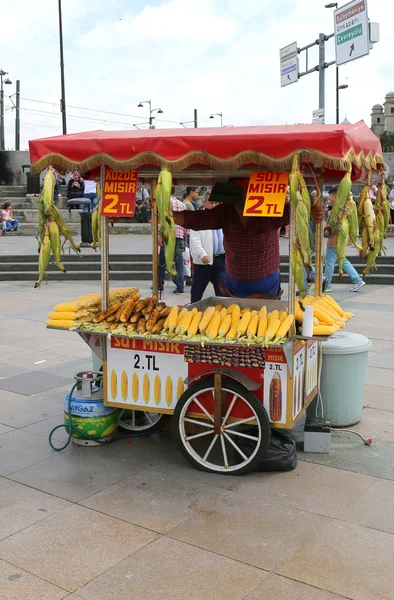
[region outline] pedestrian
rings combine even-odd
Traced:
[[[73,200],[79,198],[83,198],[84,192],[84,182],[79,173],[78,170],[74,170],[68,183],[67,190],[67,196],[68,200]]]
[[[91,178],[90,172],[87,172],[84,177],[84,192],[83,197],[91,201],[91,205],[90,207],[93,212],[98,204],[97,187],[97,181]],[[89,212],[89,206],[84,204],[83,207],[83,212]]]
[[[192,211],[196,210],[196,201],[198,197],[198,187],[187,187],[186,190],[186,195],[184,195],[184,203],[186,207],[186,210],[192,210]]]
[[[55,205],[59,197],[60,185],[66,185],[66,182],[62,173],[58,172],[54,169],[52,169],[55,177],[54,196],[54,201]]]
[[[389,195],[390,209],[390,213],[391,227],[394,221],[394,181],[392,184],[392,188]]]
[[[2,232],[4,234],[10,231],[17,231],[19,223],[19,220],[15,219],[13,215],[11,203],[5,202],[2,206],[2,211],[1,215],[2,223],[3,227]]]
[[[324,235],[327,239],[326,261],[325,264],[324,276],[327,278],[327,282],[325,292],[332,292],[331,284],[336,262],[337,262],[337,253],[336,249],[338,236],[337,232],[333,231],[329,224],[324,231]],[[351,292],[356,292],[366,284],[347,258],[344,258],[342,269],[350,278],[353,284],[353,285],[350,289]],[[334,205],[338,189],[338,185],[329,189],[329,198],[330,208]],[[347,245],[350,245],[350,240],[348,237]]]
[[[222,295],[220,285],[225,278],[226,273],[225,264],[225,254],[223,244],[223,232],[221,228],[217,230],[204,230],[198,231],[190,230],[190,250],[194,265],[194,273],[191,291],[191,303],[201,300],[208,283],[212,283],[217,297]],[[203,210],[211,210],[218,204],[210,201],[211,192],[207,191],[203,198]]]
[[[139,223],[149,223],[150,218],[149,215],[149,200],[150,196],[148,190],[142,186],[138,184],[136,191],[136,205],[137,207],[135,215]]]
[[[175,231],[176,240],[175,249],[175,269],[177,274],[173,279],[174,284],[175,282],[176,287],[173,293],[176,294],[184,294],[184,276],[183,253],[185,246],[185,239],[187,239],[188,234],[188,230],[181,226],[176,224]],[[175,213],[186,211],[186,205],[175,197],[175,187],[172,185],[170,200],[174,214]]]

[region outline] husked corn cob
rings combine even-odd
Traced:
[[[119,324],[120,323],[114,323],[110,325],[109,330],[111,332],[118,328]]]
[[[226,339],[229,340],[233,340],[236,338],[239,321],[239,318],[235,323],[231,325],[231,327],[229,331],[226,335]]]
[[[224,307],[220,304],[218,304],[214,306],[216,312],[217,311],[221,311],[223,308]]]
[[[159,405],[161,401],[161,381],[160,377],[157,373],[154,380],[154,400],[157,406],[158,405]]]
[[[350,312],[344,312],[344,317],[348,320],[349,320],[354,317],[354,314]]]
[[[187,331],[190,325],[194,315],[192,311],[188,311],[177,326],[174,333],[178,333],[182,335]]]
[[[127,332],[129,332],[130,333],[135,331],[136,329],[136,324],[134,323],[128,323],[127,326]]]
[[[260,309],[259,314],[259,319],[261,319],[263,317],[267,317],[267,308],[268,307],[264,306]]]
[[[204,333],[210,322],[212,318],[215,313],[215,308],[213,307],[208,307],[204,312],[203,317],[199,325],[199,332]]]
[[[146,320],[144,316],[141,316],[137,323],[137,332],[142,335],[146,330]]]
[[[223,320],[220,324],[217,340],[225,337],[229,331],[231,327],[231,324],[232,318],[231,314],[227,314]]]
[[[274,310],[268,314],[268,322],[270,323],[271,320],[274,320],[279,318],[279,311],[275,309],[276,310]]]
[[[188,311],[188,309],[187,308],[183,308],[180,310],[178,309],[177,319],[176,320],[176,324],[175,328],[177,327],[185,315]]]
[[[161,308],[160,313],[160,318],[164,318],[168,316],[170,314],[171,308],[172,307],[163,307],[165,308]],[[156,310],[159,310],[159,306],[158,306]]]
[[[323,309],[315,303],[313,303],[314,316],[319,319],[319,321],[331,326],[334,324],[334,319]]]
[[[259,321],[259,316],[257,311],[252,311],[251,316],[251,318],[246,332],[249,340],[253,340],[256,335]]]
[[[139,302],[138,297],[134,297],[134,295],[127,300],[123,303],[123,308],[119,316],[119,320],[120,322],[124,322],[128,321],[138,302]]]
[[[178,315],[178,308],[179,307],[175,306],[171,309],[169,316],[168,314],[168,319],[167,324],[169,333],[173,333],[176,327]]]
[[[146,373],[145,372],[143,379],[143,398],[145,403],[148,403],[150,399],[150,379],[148,374]]]
[[[118,311],[121,305],[119,303],[115,303],[117,304],[114,304],[104,311],[101,312],[96,318],[96,323],[99,323],[105,320],[110,316]]]
[[[55,327],[67,329],[71,329],[73,326],[73,321],[71,320],[58,319],[56,320],[51,319],[47,321],[46,320],[46,325],[51,327]]]
[[[241,312],[239,305],[235,304],[233,310],[231,314],[232,316],[232,320],[231,327],[232,327],[240,320],[240,316]]]
[[[206,333],[211,340],[213,340],[217,337],[220,325],[220,313],[219,311],[215,311],[214,315],[212,317],[206,330]]]
[[[61,303],[56,305],[53,310],[56,312],[76,312],[77,308],[77,302],[64,302],[66,303]]]
[[[268,325],[268,320],[267,316],[261,316],[260,318],[259,316],[259,321],[257,335],[258,341],[261,342],[264,340],[264,336],[265,336]]]
[[[228,314],[232,314],[232,313],[234,309],[237,305],[234,303],[227,307],[227,312]]]
[[[227,310],[226,308],[222,308],[220,311],[220,322],[221,324],[227,315]]]
[[[280,340],[286,336],[293,323],[294,319],[293,315],[288,315],[281,323],[277,331],[275,336],[274,343],[276,343]]]
[[[117,375],[115,370],[113,369],[112,368],[110,380],[111,394],[111,395],[114,401],[117,395]]]
[[[344,311],[343,311],[338,303],[330,296],[328,295],[323,296],[323,298],[331,304],[337,311],[340,315],[341,316],[345,315],[344,314]]]
[[[73,312],[53,312],[48,314],[48,319],[53,320],[69,320],[73,321],[75,318],[75,313]]]
[[[252,311],[248,310],[244,312],[244,313],[238,324],[237,331],[237,337],[241,337],[241,336],[245,335],[251,319],[251,312]]]
[[[266,344],[270,342],[275,336],[280,326],[280,322],[279,318],[275,318],[277,319],[270,319],[264,340]]]
[[[116,314],[112,314],[114,315],[111,315],[104,320],[103,323],[112,323],[117,321],[116,316]]]
[[[162,331],[166,319],[164,318],[162,318],[157,321],[151,331],[152,334],[160,333]]]
[[[316,336],[323,335],[331,335],[337,331],[337,329],[335,326],[331,326],[324,324],[320,324],[318,325],[314,325],[313,330],[313,335],[318,335]]]
[[[157,306],[157,308],[160,308],[160,310],[164,310],[162,309],[166,308],[166,303],[164,302],[159,302]]]
[[[283,310],[279,311],[279,320],[280,320],[282,324],[283,322],[287,317],[288,315],[286,310]]]
[[[187,333],[188,333],[188,337],[190,338],[197,334],[199,325],[203,317],[203,313],[199,310],[193,317],[193,318],[189,326]]]
[[[123,369],[121,377],[121,395],[123,400],[126,401],[128,397],[128,378],[127,374]]]

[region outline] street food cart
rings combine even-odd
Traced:
[[[276,345],[181,341],[174,341],[171,336],[145,337],[77,331],[104,363],[104,404],[122,409],[131,431],[148,430],[156,427],[162,415],[173,415],[174,431],[181,450],[193,465],[206,471],[239,474],[255,468],[269,444],[271,428],[291,429],[318,393],[321,364],[321,337],[302,338],[293,328],[285,343]],[[152,249],[153,263],[153,294],[158,293],[158,227],[155,190],[160,171],[167,168],[172,174],[173,184],[213,186],[232,177],[249,178],[252,173],[273,172],[290,173],[296,157],[306,182],[318,190],[317,202],[321,204],[323,186],[337,183],[348,170],[353,181],[365,177],[365,173],[384,169],[379,140],[362,121],[354,125],[307,125],[275,127],[254,127],[131,131],[115,132],[100,131],[54,137],[30,142],[32,173],[38,173],[53,164],[63,171],[77,169],[81,172],[100,167],[103,199],[113,207],[119,202],[112,189],[105,189],[105,169],[125,175],[138,168],[138,182],[151,185],[153,200]],[[236,301],[241,308],[260,309],[264,304],[269,311],[287,306],[288,313],[295,315],[297,293],[290,263],[288,300],[262,300],[243,298],[207,298],[196,304],[199,311],[219,302],[225,308]],[[108,213],[103,209],[101,219],[101,265],[102,269],[101,306],[107,309],[110,287]],[[315,256],[315,296],[321,296],[323,257],[323,223],[317,226]],[[290,207],[290,246],[295,240],[294,207]],[[119,175],[125,183],[131,176]]]

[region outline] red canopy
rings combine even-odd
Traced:
[[[315,166],[335,170],[346,170],[352,166],[377,169],[383,163],[381,142],[364,122],[354,124],[326,125],[302,125],[251,127],[142,130],[132,131],[96,131],[45,138],[29,142],[32,172],[37,173],[52,164],[65,171],[76,168],[82,172],[101,165],[106,165],[118,170],[123,171],[148,165],[169,168],[174,174],[194,165],[204,165],[213,169],[231,171],[238,169],[245,165],[256,165],[277,170],[290,170],[293,156],[299,152],[301,162],[309,162]]]

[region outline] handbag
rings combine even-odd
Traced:
[[[187,277],[191,277],[191,266],[190,249],[186,246],[182,254],[184,269],[184,276]]]

